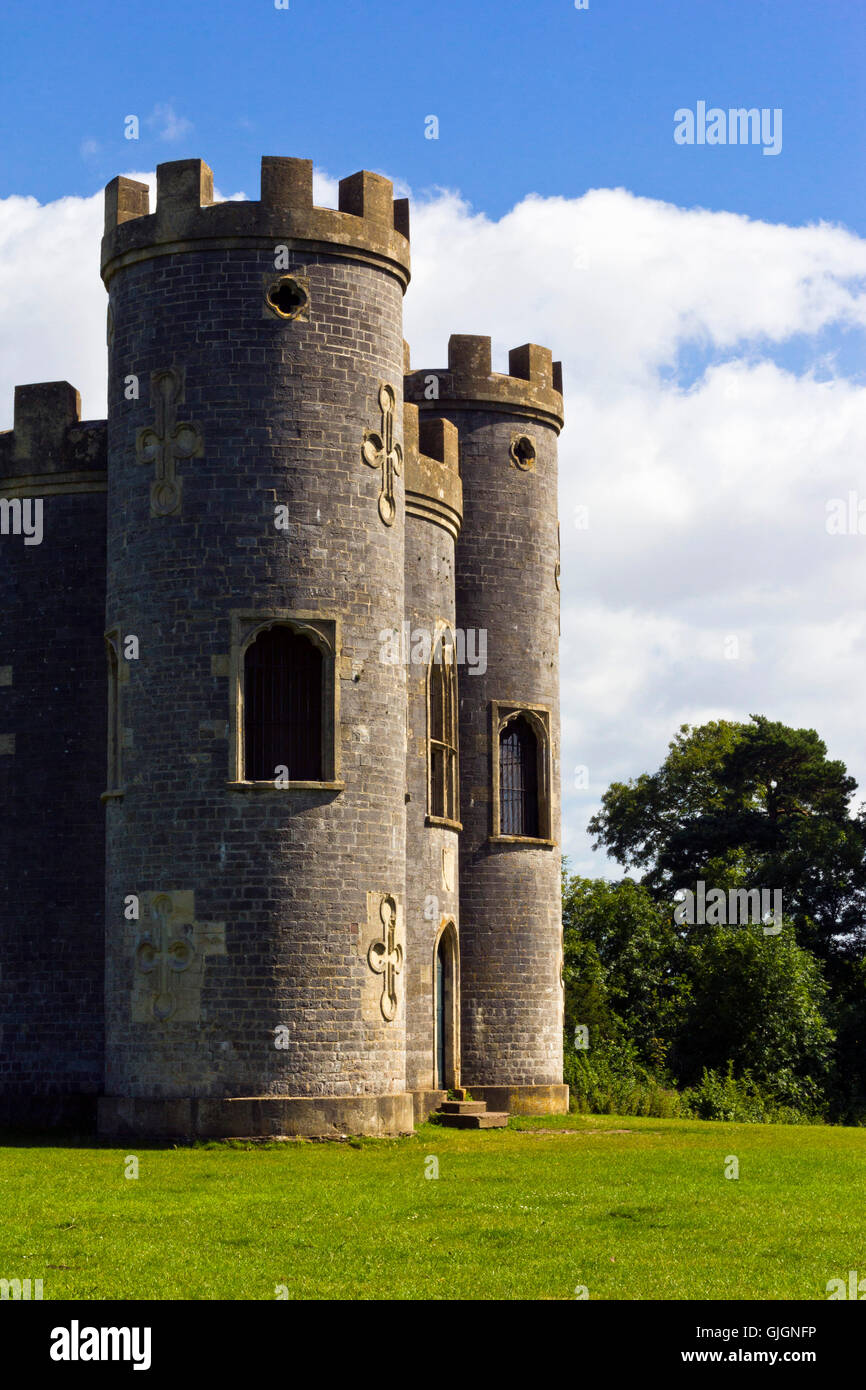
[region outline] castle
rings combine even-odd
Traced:
[[[401,305],[409,279],[409,208],[384,177],[362,171],[339,182],[339,210],[314,206],[310,160],[263,158],[260,201],[214,203],[211,169],[197,159],[159,165],[155,212],[146,185],[120,176],[106,187],[101,269],[108,296],[108,420],[81,420],[78,393],[66,381],[16,387],[13,429],[0,436],[0,1122],[95,1123],[104,1135],[248,1136],[407,1133],[460,1084],[499,1110],[562,1112],[562,995],[557,438],[563,423],[561,371],[548,350],[529,343],[510,352],[508,373],[493,372],[489,337],[451,336],[447,367],[410,369]]]

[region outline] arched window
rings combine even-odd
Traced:
[[[276,624],[260,632],[245,652],[243,675],[244,745],[244,776],[247,781],[274,781],[279,767],[287,767],[290,781],[322,781],[322,708],[323,656],[318,647],[305,636],[284,625]]]
[[[499,749],[500,835],[540,838],[539,790],[539,752],[537,736],[532,726],[524,716],[517,716],[506,723],[499,733]]]
[[[459,822],[457,728],[457,677],[454,642],[450,632],[445,630],[437,640],[431,658],[428,682],[428,737],[429,815],[435,818]]]

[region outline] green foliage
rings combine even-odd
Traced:
[[[671,912],[658,906],[647,889],[627,879],[617,883],[563,876],[563,902],[565,1010],[566,1046],[573,1045],[576,1025],[588,1026],[591,1047],[602,1041],[620,1042],[628,1038],[635,1048],[637,1058],[647,1067],[662,1068],[672,1039],[676,1034],[687,1009],[690,986],[683,970],[684,945],[674,927]]]
[[[855,962],[849,962],[834,981],[833,995],[830,1001],[830,1016],[836,1030],[836,1039],[833,1051],[833,1066],[830,1090],[834,1110],[849,1124],[866,1124],[866,959]]]
[[[738,1077],[733,1074],[733,1064],[729,1063],[725,1075],[713,1070],[704,1070],[700,1083],[684,1092],[680,1097],[681,1113],[705,1120],[745,1123],[766,1123],[803,1124],[818,1123],[823,1118],[817,1093],[804,1084],[791,1086],[790,1079],[782,1078],[780,1087],[760,1086],[748,1070]]]
[[[763,887],[782,891],[785,914],[794,923],[799,943],[825,959],[859,958],[866,943],[866,822],[863,811],[853,818],[848,807],[857,785],[841,761],[828,759],[825,745],[814,730],[796,729],[753,715],[749,724],[718,720],[697,728],[682,725],[659,771],[609,786],[588,829],[622,866],[644,870],[642,881],[659,903],[670,903],[675,892],[703,880],[709,888]]]
[[[814,1087],[828,1078],[834,1034],[822,1012],[827,989],[819,961],[797,944],[789,927],[776,936],[764,934],[760,926],[692,927],[683,964],[691,985],[691,1003],[676,1040],[673,1064],[680,1081],[695,1082],[704,1069],[724,1070],[730,1062],[737,1075],[752,1074],[759,1083],[786,1081],[794,1105],[808,1078]]]
[[[638,1061],[633,1047],[627,1043],[616,1046],[602,1041],[596,1049],[566,1052],[564,1064],[564,1078],[570,1088],[570,1108],[575,1113],[609,1114],[674,1117],[683,1112],[676,1092],[663,1086]]]
[[[760,926],[694,927],[678,932],[671,911],[657,903],[647,887],[627,880],[617,883],[563,876],[565,1016],[565,1078],[572,1089],[575,1108],[581,1112],[672,1115],[679,1113],[675,1087],[691,1087],[695,1099],[686,1101],[684,1113],[727,1111],[713,1088],[723,1085],[712,1078],[729,1076],[736,1093],[733,1115],[745,1122],[757,1113],[770,1118],[825,1115],[833,1082],[834,1031],[827,1017],[828,988],[820,961],[797,943],[789,924],[777,935],[766,935]],[[860,977],[860,1011],[849,1011],[851,1037],[866,1023],[866,990]],[[581,1048],[575,1036],[579,1024],[588,1030],[588,1049]]]
[[[850,814],[856,783],[813,730],[796,729],[754,714],[747,724],[723,720],[679,729],[659,770],[610,786],[588,828],[618,863],[641,874],[640,882],[610,883],[563,877],[567,1050],[578,1022],[589,1026],[591,1043],[633,1044],[636,1061],[660,1086],[688,1087],[695,1114],[831,1117],[851,1124],[866,1122],[866,809]],[[781,892],[784,929],[768,935],[759,924],[677,923],[673,918],[676,893],[702,882],[706,889]],[[578,1069],[579,1094],[603,1095],[601,1073],[593,1079]],[[614,1094],[613,1077],[603,1083]]]

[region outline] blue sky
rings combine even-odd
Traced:
[[[416,194],[436,185],[457,188],[470,203],[497,218],[527,192],[572,197],[590,188],[623,186],[645,196],[797,224],[822,217],[864,231],[864,95],[866,4],[853,0],[593,0],[580,12],[570,0],[438,0],[437,4],[296,0],[279,12],[270,0],[233,3],[151,0],[145,7],[83,2],[35,9],[31,0],[5,0],[2,19],[3,89],[0,104],[0,191],[48,199],[92,192],[120,170],[150,168],[161,159],[198,155],[212,164],[219,186],[256,197],[261,153],[308,156],[336,177],[368,166],[404,179]],[[758,148],[679,147],[673,143],[673,111],[700,100],[712,105],[783,108],[784,144],[780,157],[764,157]],[[175,139],[158,138],[159,118],[133,147],[123,139],[123,116],[151,117],[156,106],[171,107],[181,127]],[[424,118],[433,113],[441,120],[439,141],[424,139]]]

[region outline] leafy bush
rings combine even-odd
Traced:
[[[699,1084],[683,1092],[679,1097],[683,1113],[700,1119],[741,1123],[775,1123],[798,1124],[822,1123],[824,1117],[820,1108],[820,1091],[817,1086],[790,1075],[780,1075],[773,1087],[759,1085],[749,1071],[736,1078],[730,1063],[724,1076],[717,1071],[705,1069]]]
[[[614,1045],[603,1042],[591,1050],[565,1053],[564,1078],[570,1088],[570,1109],[577,1113],[634,1115],[672,1118],[682,1113],[677,1093],[662,1084],[637,1061],[633,1046],[627,1042]]]

